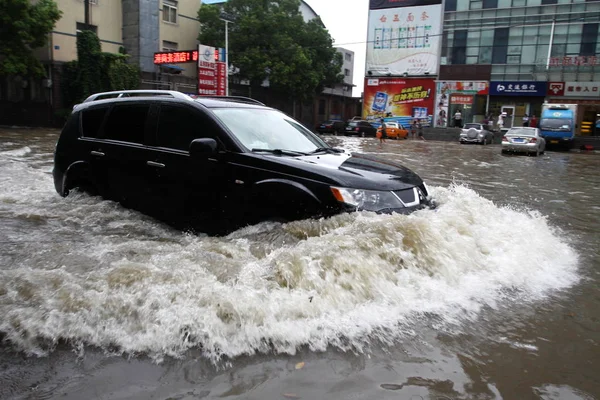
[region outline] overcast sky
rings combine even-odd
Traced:
[[[342,47],[355,52],[353,83],[357,86],[353,89],[353,97],[360,97],[364,84],[365,62],[369,0],[305,0],[321,18],[335,42],[336,47]]]

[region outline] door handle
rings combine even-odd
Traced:
[[[152,161],[147,161],[147,165],[150,166],[160,168],[164,168],[165,166],[165,164]]]
[[[100,157],[105,156],[105,153],[98,151],[91,151],[91,155]]]

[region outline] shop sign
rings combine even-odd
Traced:
[[[596,98],[600,97],[600,82],[549,82],[548,87],[548,95],[554,96],[575,97],[592,97]]]
[[[489,94],[497,96],[546,96],[547,90],[547,82],[527,81],[492,81],[490,84]]]
[[[593,66],[600,65],[600,58],[597,56],[566,56],[562,57],[551,57],[549,61],[549,67],[574,66]]]
[[[450,100],[451,104],[458,105],[456,104],[465,105],[472,105],[473,103],[474,97],[471,95],[467,95],[453,94],[450,96]]]

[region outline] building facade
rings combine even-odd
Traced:
[[[197,15],[201,2],[197,0],[89,0],[88,28],[98,35],[103,52],[119,53],[123,51],[130,56],[129,62],[138,65],[142,72],[142,88],[169,89],[195,93],[197,72],[194,64],[156,66],[153,62],[153,53],[165,50],[187,50],[196,49],[198,44],[197,39],[200,27]],[[86,14],[83,0],[55,0],[63,15],[49,35],[47,46],[36,50],[35,54],[47,69],[47,78],[41,79],[14,77],[5,78],[0,84],[0,102],[3,108],[9,111],[3,115],[8,123],[27,124],[33,121],[41,125],[52,124],[58,114],[66,111],[62,102],[62,66],[67,62],[77,59],[76,33],[85,28]]]
[[[496,118],[502,112],[506,113],[505,127],[521,125],[524,116],[540,115],[543,102],[578,104],[578,136],[597,133],[580,127],[586,122],[595,121],[600,113],[600,41],[599,36],[600,0],[446,0],[444,6],[444,22],[436,101],[436,126],[451,126],[453,113],[460,108],[466,121],[479,122],[491,114]]]

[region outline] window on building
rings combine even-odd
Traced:
[[[496,28],[494,34],[494,45],[492,53],[492,64],[506,64],[507,60],[508,43],[509,35],[509,28]]]
[[[580,55],[585,55],[592,56],[596,54],[596,47],[598,39],[599,27],[599,23],[594,23],[592,24],[584,24],[581,39]]]
[[[162,51],[177,51],[178,49],[178,43],[165,40],[163,40],[162,45]]]
[[[348,61],[352,61],[352,54],[350,53],[345,53],[345,60]]]
[[[456,11],[457,9],[457,0],[446,0],[445,3],[445,11]]]
[[[163,21],[173,23],[177,23],[177,1],[173,0],[163,0]]]
[[[350,76],[350,70],[348,69],[344,69],[344,75],[346,76]]]
[[[85,23],[84,23],[77,22],[76,25],[76,31],[77,33],[81,32],[85,30],[89,30],[97,34],[97,26],[89,24],[88,23],[87,28]]]
[[[451,64],[466,64],[466,56],[467,34],[467,30],[458,30],[454,32],[454,41],[452,51],[452,57]]]
[[[326,103],[324,99],[319,99],[318,108],[318,114],[320,115],[324,115],[325,113]]]
[[[545,5],[558,4],[558,0],[542,0],[541,3],[543,5]]]
[[[144,143],[144,136],[147,116],[150,106],[147,104],[138,104],[134,105],[120,105],[114,106],[110,113],[106,122],[104,131],[106,139],[109,139],[134,143]]]
[[[498,8],[498,0],[483,0],[482,8],[486,9],[497,8]]]
[[[94,5],[98,5],[98,0],[89,0],[89,3]],[[84,3],[84,0],[81,0],[82,3]]]

